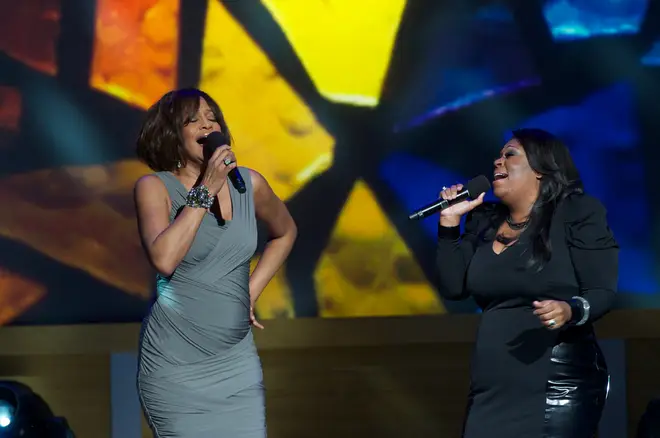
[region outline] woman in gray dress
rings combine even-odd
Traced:
[[[264,393],[261,364],[254,344],[251,326],[263,328],[254,318],[253,308],[258,297],[288,256],[297,235],[296,226],[285,205],[273,192],[264,177],[252,170],[238,167],[247,189],[243,194],[238,191],[227,176],[237,165],[233,150],[227,145],[220,146],[209,156],[205,154],[202,139],[215,130],[232,138],[219,106],[205,93],[196,89],[183,89],[167,93],[149,109],[137,142],[137,155],[156,173],[139,178],[134,189],[140,237],[150,263],[157,272],[157,298],[143,324],[140,346],[140,358],[137,382],[141,403],[155,437],[218,438],[262,438],[266,436]],[[250,275],[250,261],[257,247],[257,219],[262,220],[270,230],[270,239],[254,272]]]

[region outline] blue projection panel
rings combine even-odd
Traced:
[[[649,66],[656,66],[654,67],[660,66],[660,41],[657,41],[653,46],[649,52],[642,58],[642,64]]]
[[[564,140],[571,149],[571,153],[581,174],[587,192],[600,199],[608,209],[608,220],[621,247],[620,258],[620,276],[619,287],[621,292],[642,293],[656,293],[659,288],[654,278],[653,256],[648,237],[650,227],[649,212],[646,193],[642,190],[645,186],[643,156],[639,146],[639,131],[631,84],[621,83],[592,95],[576,106],[559,107],[535,116],[521,123],[520,127],[538,127],[554,133]],[[631,213],[635,222],[631,223]]]
[[[544,6],[544,15],[555,40],[571,40],[584,39],[597,36],[634,34],[638,32],[648,5],[648,0],[548,0]]]
[[[398,152],[391,155],[381,163],[380,170],[381,178],[386,181],[406,210],[410,212],[437,199],[439,191],[445,186],[466,182],[465,177],[455,172],[442,168],[436,164],[404,152]],[[422,220],[424,229],[432,237],[436,235],[438,216],[433,215]],[[401,178],[401,169],[405,169],[406,175],[413,175],[413,178]]]
[[[441,14],[429,17],[419,32],[420,36],[415,48],[416,56],[405,66],[410,80],[400,86],[400,100],[397,104],[398,120],[402,120],[394,128],[394,132],[402,132],[424,124],[429,121],[499,95],[510,94],[539,84],[538,75],[525,42],[512,18],[511,11],[502,5],[481,8],[471,15],[462,12],[462,8],[449,8]]]

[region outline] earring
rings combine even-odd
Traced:
[[[182,166],[180,159],[178,162],[177,160],[177,168],[181,168]]]

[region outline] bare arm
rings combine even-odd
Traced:
[[[250,174],[253,186],[255,208],[257,218],[263,221],[267,225],[269,233],[269,240],[259,261],[250,278],[250,300],[254,304],[266,286],[280,268],[289,254],[297,236],[297,228],[295,223],[284,203],[277,197],[263,176],[254,171],[250,170]]]
[[[170,201],[167,190],[161,180],[156,175],[148,175],[139,179],[135,185],[134,196],[138,221],[138,227],[141,241],[151,265],[162,275],[170,276],[189,250],[206,211],[204,208],[197,208],[185,207],[173,223],[169,224]]]

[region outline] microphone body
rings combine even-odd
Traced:
[[[469,199],[476,199],[483,193],[489,190],[491,185],[487,178],[481,175],[474,178],[468,182],[462,191],[458,193],[457,197],[451,200],[439,199],[432,203],[428,204],[409,215],[409,220],[416,220],[425,218],[441,210],[443,210],[451,206]]]
[[[459,193],[456,198],[451,200],[441,199],[426,205],[417,210],[409,216],[410,220],[422,219],[427,217],[437,212],[438,211],[443,210],[453,205],[471,198],[467,189],[465,189]]]
[[[223,133],[215,131],[207,136],[203,144],[207,151],[209,156],[219,147],[225,144],[230,145],[230,138]],[[238,192],[242,194],[246,192],[246,184],[238,168],[235,168],[229,171],[228,177]]]

